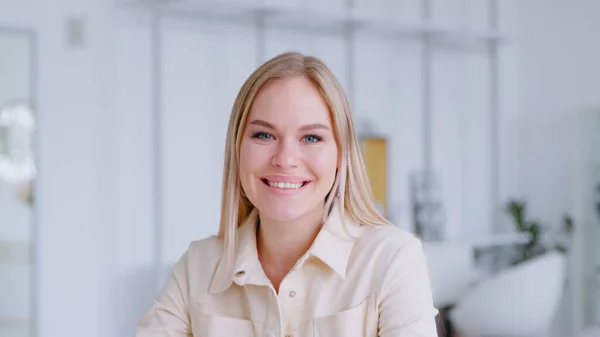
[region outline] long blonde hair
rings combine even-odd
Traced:
[[[229,122],[226,140],[223,176],[221,215],[219,237],[225,238],[225,249],[234,247],[237,228],[252,211],[254,207],[243,193],[239,177],[240,146],[248,115],[256,95],[265,84],[274,80],[303,76],[310,80],[323,95],[331,114],[334,132],[339,152],[339,166],[333,186],[325,201],[325,210],[330,210],[333,204],[344,205],[343,209],[351,219],[362,225],[386,225],[390,224],[376,209],[366,172],[358,140],[353,123],[350,108],[342,86],[331,71],[322,61],[315,57],[303,55],[297,52],[286,52],[275,57],[264,63],[252,73],[240,89],[233,107]]]

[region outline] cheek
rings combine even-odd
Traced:
[[[246,142],[242,141],[240,148],[239,171],[239,176],[242,189],[248,193],[248,189],[252,187],[249,184],[251,179],[250,179],[255,166],[253,153],[251,144],[247,144]]]
[[[309,161],[312,170],[318,177],[323,183],[332,184],[335,179],[335,175],[337,168],[337,152],[334,148],[334,150],[323,151],[322,153],[319,153],[312,156]]]
[[[240,158],[239,167],[240,177],[243,182],[252,179],[253,176],[265,171],[265,165],[269,165],[269,149],[265,146],[259,145],[249,141],[242,141],[240,148]]]

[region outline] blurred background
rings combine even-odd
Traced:
[[[149,0],[0,0],[0,337],[131,336],[139,318],[190,241],[217,234],[225,132],[233,101],[244,80],[259,64],[284,51],[295,50],[322,58],[336,74],[347,91],[378,206],[393,223],[422,237],[428,255],[440,325],[440,335],[557,336],[600,336],[600,157],[600,20],[600,2],[592,0],[180,0],[154,2]]]

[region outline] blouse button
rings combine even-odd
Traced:
[[[239,270],[241,271],[236,272],[235,276],[238,277],[242,276],[246,273],[245,272],[244,270]]]
[[[294,291],[290,291],[288,295],[289,295],[290,298],[294,298],[296,296],[296,292]],[[290,335],[286,335],[286,337],[291,337]]]

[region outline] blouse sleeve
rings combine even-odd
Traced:
[[[140,320],[135,333],[135,337],[191,337],[192,335],[188,310],[188,293],[187,262],[187,251],[175,265],[167,282],[153,302],[153,304]]]
[[[384,337],[438,337],[435,318],[439,311],[434,307],[431,285],[426,258],[421,243],[417,238],[413,237],[394,254],[383,278],[381,291],[380,314],[378,328],[379,336]]]

